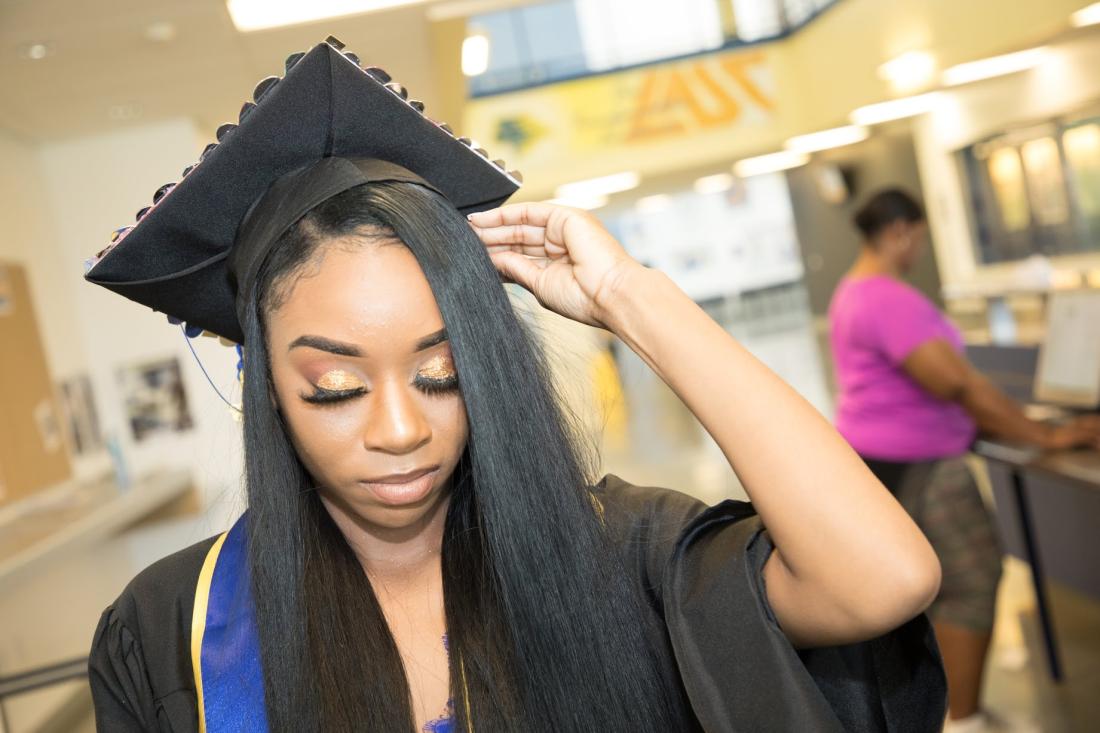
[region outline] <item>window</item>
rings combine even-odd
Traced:
[[[556,0],[473,16],[468,23],[469,32],[486,34],[490,41],[490,55],[488,71],[469,80],[472,96],[486,95],[683,56],[783,37],[814,18],[838,0],[632,0]]]
[[[967,148],[961,154],[969,184],[979,259],[982,263],[1013,261],[1037,254],[1052,256],[1100,250],[1100,117],[1080,117],[1076,119],[1053,121],[1003,134]]]

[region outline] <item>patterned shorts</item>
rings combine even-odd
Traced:
[[[927,612],[933,621],[941,621],[979,631],[990,631],[993,624],[997,589],[1002,570],[1002,553],[992,517],[982,498],[978,487],[964,458],[959,457],[932,462],[902,464],[865,459],[871,469],[895,496],[925,534],[940,560],[942,571],[941,591]]]

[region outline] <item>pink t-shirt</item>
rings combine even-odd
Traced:
[[[829,311],[831,344],[839,390],[836,427],[859,454],[868,458],[901,462],[921,461],[957,456],[965,452],[977,433],[974,422],[959,405],[936,398],[918,385],[902,368],[902,361],[921,344],[934,339],[946,340],[961,353],[965,347],[961,334],[926,297],[910,286],[887,276],[842,280],[834,294]]]

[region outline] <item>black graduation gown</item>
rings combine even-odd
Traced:
[[[634,486],[610,475],[595,488],[608,526],[626,550],[628,570],[634,572],[653,612],[661,618],[668,637],[654,640],[653,650],[678,672],[688,704],[697,721],[684,726],[713,733],[729,731],[885,731],[911,733],[940,730],[945,715],[946,684],[931,628],[922,615],[883,637],[861,644],[796,651],[779,628],[767,603],[762,568],[773,546],[749,503],[727,501],[712,508],[675,491]],[[89,670],[98,727],[100,731],[152,731],[191,732],[197,730],[196,696],[190,656],[190,626],[197,578],[212,538],[160,560],[137,576],[102,616],[93,641]]]

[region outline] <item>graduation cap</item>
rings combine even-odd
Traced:
[[[241,109],[239,123],[222,125],[197,162],[183,171],[181,181],[158,188],[151,205],[138,212],[136,225],[116,230],[108,247],[89,261],[85,279],[168,315],[174,321],[187,323],[189,333],[205,330],[241,344],[244,338],[236,307],[238,285],[249,281],[270,245],[315,205],[355,185],[373,181],[406,181],[423,185],[443,195],[463,214],[497,207],[518,189],[522,179],[466,138],[457,137],[449,126],[425,117],[423,103],[409,99],[407,90],[378,67],[361,68],[356,55],[343,52],[343,44],[331,37],[308,52],[288,56],[285,76],[264,78]]]

